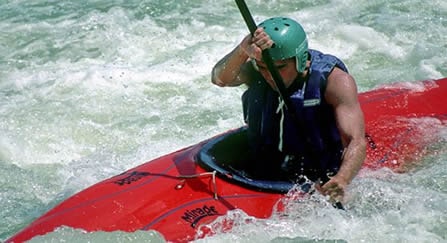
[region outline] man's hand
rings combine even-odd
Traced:
[[[335,176],[330,178],[330,180],[323,185],[322,186],[318,185],[316,187],[318,191],[324,195],[330,197],[331,202],[335,203],[336,202],[342,202],[343,200],[348,183],[346,180],[339,176],[335,175]]]
[[[263,28],[259,28],[254,32],[253,37],[251,34],[246,36],[242,42],[241,42],[240,46],[242,49],[251,59],[260,60],[262,59],[262,51],[269,48],[274,44],[270,37],[265,32]]]

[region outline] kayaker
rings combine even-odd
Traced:
[[[219,86],[238,86],[245,83],[248,87],[242,97],[245,122],[248,126],[248,135],[251,152],[247,172],[258,178],[289,179],[296,180],[305,177],[317,183],[320,191],[338,201],[343,198],[347,186],[357,174],[366,156],[366,146],[363,113],[358,102],[356,82],[340,59],[309,48],[306,33],[300,24],[293,19],[282,17],[274,17],[266,20],[260,24],[253,35],[248,35],[229,53],[216,64],[212,71],[212,82]],[[262,50],[268,49],[276,67],[283,80],[287,98],[293,107],[285,107],[274,81],[266,65],[262,60]]]

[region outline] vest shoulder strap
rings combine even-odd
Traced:
[[[337,67],[344,71],[348,73],[348,70],[345,64],[338,58],[332,55],[328,54],[323,54],[322,52],[310,49],[309,53],[311,57],[311,79],[314,75],[314,78],[320,79],[320,86],[321,94],[324,94],[326,90],[328,79],[328,77],[335,67]]]

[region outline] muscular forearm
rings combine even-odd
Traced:
[[[361,167],[365,159],[366,155],[366,142],[364,138],[353,139],[348,145],[344,152],[341,168],[337,174],[337,176],[341,177],[349,184],[354,178],[357,174]]]
[[[212,71],[212,83],[222,87],[225,86],[237,86],[245,82],[241,77],[241,66],[247,62],[248,56],[242,49],[239,44],[233,51],[228,54],[217,63],[214,67]]]

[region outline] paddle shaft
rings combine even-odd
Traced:
[[[336,209],[345,210],[345,209],[342,203],[341,202],[337,202],[332,205],[336,208]]]
[[[284,101],[287,110],[291,106],[291,102],[289,98],[286,94],[286,88],[282,79],[271,57],[269,50],[266,49],[262,51],[262,60],[266,65],[273,79],[278,90],[278,92],[282,100]],[[235,0],[238,7],[251,34],[253,35],[257,28],[257,26],[253,19],[253,18],[244,0]],[[293,109],[288,110],[293,112]]]

